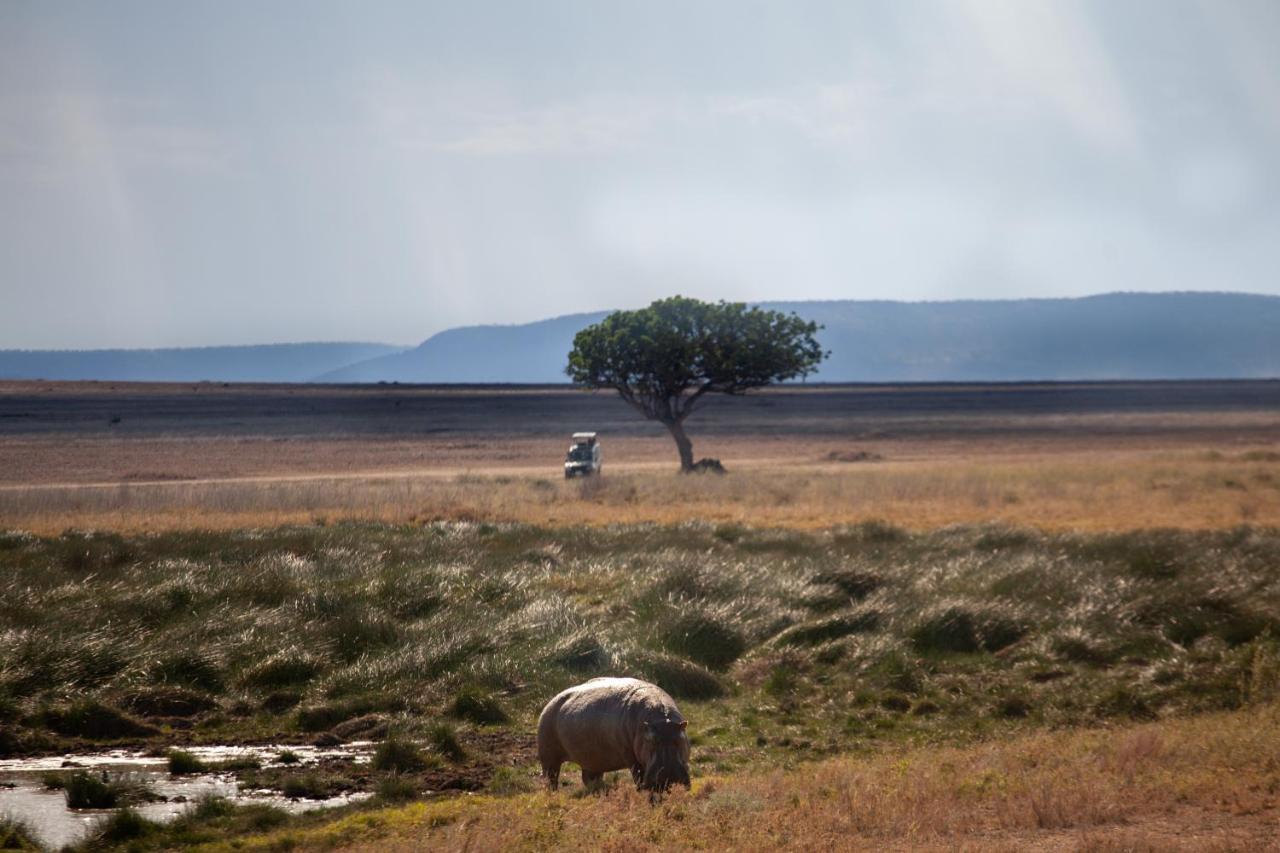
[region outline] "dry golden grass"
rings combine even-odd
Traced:
[[[767,460],[741,463],[728,476],[680,476],[659,462],[612,468],[600,479],[568,482],[547,477],[541,469],[513,469],[506,473],[413,472],[216,479],[194,481],[0,487],[0,526],[53,533],[69,527],[125,530],[208,528],[219,529],[350,519],[395,522],[448,519],[563,525],[690,521],[812,528],[879,519],[910,529],[995,522],[1051,530],[1115,530],[1160,527],[1211,529],[1241,525],[1280,526],[1280,451],[1259,448],[1221,453],[1210,450],[1090,452],[1082,448],[1007,458],[993,455],[944,456],[854,463],[808,461],[794,466]]]
[[[1280,850],[1280,714],[1274,705],[1241,711],[1114,729],[1049,733],[961,748],[923,748],[866,759],[844,757],[786,770],[696,780],[692,792],[677,791],[656,806],[623,784],[602,797],[582,797],[563,792],[446,800],[357,815],[317,829],[286,832],[238,842],[237,849],[338,848],[363,851],[596,849],[601,850],[1031,850]]]

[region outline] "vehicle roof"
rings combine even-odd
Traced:
[[[597,432],[576,432],[578,433],[573,433],[572,438],[575,442],[590,441],[594,441],[597,436]]]

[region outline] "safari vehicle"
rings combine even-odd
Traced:
[[[564,465],[564,472],[566,480],[577,476],[589,476],[601,473],[602,461],[601,447],[595,432],[579,432],[572,435],[573,443],[568,451]]]

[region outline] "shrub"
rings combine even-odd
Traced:
[[[1197,598],[1149,603],[1140,615],[1148,622],[1162,626],[1162,632],[1171,641],[1186,648],[1205,636],[1215,636],[1232,645],[1247,643],[1264,632],[1269,627],[1268,620],[1219,595],[1207,595]]]
[[[509,717],[496,699],[475,689],[464,689],[457,694],[449,708],[449,715],[481,725],[497,724],[507,722]]]
[[[1280,696],[1280,644],[1269,633],[1233,652],[1234,661],[1240,685],[1241,701],[1245,703],[1267,701]]]
[[[393,622],[380,616],[372,615],[343,615],[328,627],[328,632],[333,641],[335,653],[340,660],[348,662],[355,660],[367,652],[391,646],[399,642],[400,634],[398,626]]]
[[[281,791],[284,796],[290,799],[326,799],[329,795],[329,788],[317,774],[305,774],[287,777],[282,784]]]
[[[1050,647],[1053,653],[1066,660],[1074,662],[1095,665],[1104,665],[1112,662],[1115,658],[1115,652],[1089,636],[1080,628],[1066,630],[1053,637],[1050,643]]]
[[[135,690],[124,695],[120,701],[124,707],[145,717],[191,717],[215,709],[217,703],[206,694],[181,687],[162,687]]]
[[[411,800],[419,794],[419,787],[414,781],[395,774],[386,777],[379,781],[376,791],[376,796],[381,800],[387,802],[402,802]]]
[[[298,763],[302,760],[297,753],[291,750],[285,749],[276,755],[276,761],[283,765],[293,765]]]
[[[1034,544],[1036,540],[1032,534],[1023,530],[1004,528],[989,528],[981,533],[974,541],[974,547],[979,550],[994,551],[1027,547]]]
[[[65,706],[54,706],[43,709],[38,716],[40,722],[55,733],[70,737],[80,737],[92,740],[104,740],[152,735],[156,733],[156,729],[125,714],[117,709],[93,699],[84,699]]]
[[[428,738],[434,748],[451,761],[459,762],[465,759],[466,753],[459,740],[453,727],[446,723],[441,722],[432,725],[428,731]]]
[[[199,652],[184,651],[162,659],[149,673],[151,680],[158,683],[178,685],[205,691],[215,694],[221,693],[225,687],[221,669],[212,657]]]
[[[980,651],[981,645],[977,620],[972,612],[958,606],[951,606],[923,617],[912,630],[910,635],[913,643],[918,650],[928,652],[949,652],[968,653]]]
[[[210,794],[202,796],[196,801],[195,807],[190,813],[193,818],[199,820],[210,820],[229,816],[237,810],[235,804],[227,798]]]
[[[40,851],[40,846],[36,843],[34,834],[26,824],[19,820],[5,816],[0,816],[0,850],[13,851]]]
[[[794,667],[784,662],[776,665],[771,669],[763,684],[765,692],[774,696],[786,696],[795,692],[799,685],[799,675]]]
[[[1142,696],[1127,687],[1117,686],[1102,695],[1093,707],[1095,714],[1102,717],[1127,717],[1133,719],[1153,719],[1157,716],[1154,710]]]
[[[278,828],[289,821],[289,813],[278,807],[265,804],[251,804],[238,807],[237,812],[247,829],[256,832],[263,832]]]
[[[118,673],[128,665],[128,660],[125,652],[108,641],[98,641],[95,637],[93,641],[85,642],[67,663],[69,667],[68,678],[70,682],[82,687],[91,687],[99,685]]]
[[[389,724],[385,716],[376,713],[361,716],[347,720],[333,727],[331,731],[333,735],[343,740],[366,739],[377,739],[386,737],[389,729]]]
[[[881,623],[881,613],[872,609],[862,609],[849,613],[830,617],[826,619],[794,626],[785,631],[777,637],[777,642],[786,645],[817,645],[852,634],[869,632],[877,629]]]
[[[642,672],[657,685],[674,697],[698,701],[724,696],[729,692],[723,683],[711,672],[696,664],[670,655],[648,654],[639,656],[637,663]]]
[[[906,541],[909,537],[907,532],[882,520],[871,519],[863,522],[849,529],[845,532],[837,535],[837,544],[888,544]]]
[[[903,695],[894,693],[886,695],[881,699],[880,704],[882,708],[898,713],[902,713],[911,709],[911,703],[910,699]]]
[[[206,765],[192,753],[183,750],[173,749],[168,752],[168,772],[172,775],[184,775],[200,773],[208,769]]]
[[[999,651],[1008,647],[1022,639],[1027,634],[1027,626],[1020,621],[999,613],[985,613],[980,626],[981,642],[984,649],[993,652]]]
[[[119,799],[119,790],[108,783],[104,777],[81,771],[73,773],[65,779],[63,788],[68,808],[77,809],[106,809],[115,807]]]
[[[394,711],[403,710],[405,706],[404,700],[397,697],[387,697],[374,694],[363,694],[300,709],[297,714],[297,724],[302,730],[311,732],[331,729],[343,722],[378,711]]]
[[[702,613],[689,613],[676,620],[664,633],[665,646],[673,652],[710,668],[723,670],[739,658],[747,648],[746,639],[740,631],[722,621]]]
[[[584,635],[571,639],[559,647],[550,657],[550,661],[572,672],[581,673],[599,672],[606,669],[612,665],[612,658],[601,643],[594,636]]]
[[[854,569],[842,569],[819,573],[813,579],[813,583],[835,587],[845,596],[856,601],[860,601],[882,586],[884,581],[877,575]]]
[[[159,825],[143,817],[131,808],[125,807],[116,812],[101,825],[96,834],[98,840],[111,844],[116,844],[141,838],[160,829]]]
[[[374,770],[402,773],[423,770],[428,764],[418,747],[412,742],[396,738],[388,738],[379,744],[371,760],[371,765]]]
[[[267,695],[262,701],[260,706],[263,710],[273,714],[282,714],[297,706],[302,701],[303,693],[297,690],[286,689],[274,691]]]
[[[1171,580],[1177,577],[1180,571],[1178,544],[1167,531],[1143,531],[1102,536],[1088,543],[1081,549],[1085,556],[1110,562],[1119,562],[1130,575],[1139,579],[1156,580]]]
[[[304,684],[317,676],[322,668],[319,662],[309,655],[293,653],[282,653],[261,662],[244,673],[241,680],[246,686],[261,688],[275,688]]]
[[[924,675],[918,662],[898,651],[888,651],[867,668],[867,677],[869,681],[883,686],[889,689],[911,694],[919,693],[924,687]]]
[[[1020,696],[1008,696],[999,700],[996,705],[996,713],[1007,718],[1022,718],[1028,716],[1032,710],[1032,704],[1027,698]]]
[[[998,612],[980,609],[963,604],[953,603],[940,606],[922,615],[910,632],[911,641],[917,650],[922,652],[969,653],[980,651],[997,651],[1013,644],[1025,635],[1026,629],[1019,621]]]

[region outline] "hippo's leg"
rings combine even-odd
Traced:
[[[583,786],[589,790],[599,787],[602,782],[603,776],[603,772],[591,772],[585,769],[582,772]]]
[[[549,789],[554,791],[558,789],[558,783],[561,766],[561,761],[551,761],[544,759],[542,762],[543,775],[546,777]]]
[[[630,767],[633,782],[638,788],[642,784],[644,769],[638,762]]]

